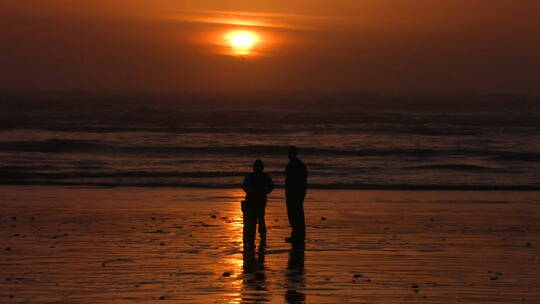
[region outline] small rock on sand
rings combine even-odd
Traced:
[[[221,275],[224,277],[230,277],[231,275],[231,273],[229,272],[225,272]]]
[[[411,286],[411,288],[416,289],[420,288],[418,287],[420,286],[416,283],[412,283]]]
[[[102,267],[104,267],[108,265],[108,264],[115,263],[132,263],[134,262],[133,259],[129,258],[118,258],[116,259],[112,259],[103,261],[102,263]]]
[[[354,274],[353,277],[356,278],[361,278],[362,276],[363,275],[356,273],[358,274]]]
[[[161,296],[160,295],[159,300],[165,300],[165,296]]]
[[[326,220],[327,218],[323,216],[322,215],[321,220]]]
[[[212,220],[213,219],[216,219],[218,217],[215,215],[211,215]]]

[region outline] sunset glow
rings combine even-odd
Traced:
[[[234,54],[242,56],[249,55],[255,45],[259,40],[258,35],[253,32],[249,31],[234,31],[227,33],[226,38]]]

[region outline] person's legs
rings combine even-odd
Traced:
[[[301,193],[287,193],[287,207],[289,222],[292,230],[291,235],[291,241],[298,241],[303,242],[305,239],[305,220],[304,216],[303,203],[305,194]]]
[[[257,215],[251,203],[247,205],[243,214],[243,237],[244,249],[253,249],[255,246],[255,238],[257,219]]]
[[[303,206],[305,194],[300,194],[297,198],[297,202],[296,206],[297,212],[296,211],[297,218],[295,224],[296,225],[295,230],[296,235],[295,237],[297,241],[303,242],[305,239],[305,221],[304,210]]]
[[[258,229],[260,237],[262,238],[266,237],[266,233],[267,231],[265,221],[265,206],[262,206],[259,211],[258,214]]]
[[[295,229],[295,225],[296,213],[295,202],[291,194],[287,193],[286,199],[287,213],[288,218],[290,227],[291,227],[291,235],[290,233],[291,238],[293,238]]]

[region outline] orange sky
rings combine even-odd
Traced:
[[[385,93],[428,93],[485,92],[540,93],[540,0],[313,0],[233,1],[201,0],[195,1],[147,0],[2,0],[0,6],[0,90],[28,90],[167,91],[318,90],[363,90]],[[261,40],[247,57],[231,56],[229,48],[223,44],[226,30],[249,29],[259,33]]]

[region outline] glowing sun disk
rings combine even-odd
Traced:
[[[233,52],[238,55],[245,55],[249,54],[256,43],[258,42],[259,38],[254,32],[246,31],[235,31],[227,33],[226,37],[230,45]]]

